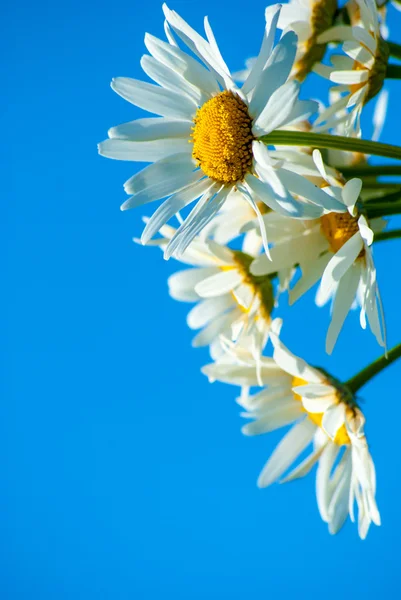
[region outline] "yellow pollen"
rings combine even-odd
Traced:
[[[330,213],[323,215],[320,219],[321,232],[328,241],[331,251],[335,253],[356,233],[359,231],[358,223],[358,219],[352,216],[348,213]]]
[[[338,430],[334,439],[334,443],[340,446],[350,444],[350,439],[347,432],[344,423]],[[307,414],[310,420],[316,425],[320,428],[322,428],[323,413],[311,413],[307,411],[303,406],[302,408]],[[292,387],[301,386],[307,384],[308,382],[298,377],[294,377],[292,381]],[[302,402],[301,396],[293,392],[295,400]],[[352,410],[348,406],[346,410]]]
[[[252,120],[248,113],[247,105],[238,97],[231,92],[225,91],[205,102],[198,110],[194,119],[194,125],[190,140],[194,143],[192,155],[206,175],[217,182],[225,184],[241,181],[252,166]]]

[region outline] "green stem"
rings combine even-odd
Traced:
[[[375,376],[397,359],[401,357],[401,343],[390,350],[387,355],[382,356],[373,362],[345,383],[345,386],[354,394]]]
[[[386,74],[386,78],[391,79],[401,79],[401,66],[399,65],[389,64],[387,65]]]
[[[396,230],[392,230],[376,233],[374,237],[374,242],[385,241],[387,240],[401,238],[401,229],[394,229]]]
[[[316,133],[280,130],[276,130],[260,138],[262,142],[269,145],[300,146],[309,146],[313,148],[328,148],[380,156],[401,160],[401,148],[397,146],[350,137]]]
[[[400,191],[401,193],[401,183],[393,182],[395,183],[387,182],[375,181],[371,181],[368,179],[365,181],[363,181],[363,189],[376,190],[387,191],[385,192],[391,191],[395,191],[393,192]]]
[[[348,167],[340,167],[342,166],[333,167],[341,172],[344,176],[349,177],[355,177],[384,176],[401,175],[401,166],[397,165],[365,165],[367,166],[360,165],[362,166]]]
[[[398,44],[390,41],[388,41],[386,42],[389,48],[390,54],[393,57],[401,59],[401,45]]]
[[[401,214],[401,203],[380,203],[374,204],[369,202],[364,205],[368,219],[396,215]]]
[[[401,199],[401,190],[399,189],[398,189],[393,192],[378,197],[372,198],[366,201],[372,204],[375,204],[380,205],[384,203],[388,203],[388,204],[400,201]]]

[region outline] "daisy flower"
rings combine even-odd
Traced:
[[[321,280],[316,299],[318,305],[323,307],[328,301],[333,300],[331,320],[326,339],[326,351],[331,354],[346,317],[356,300],[361,306],[360,321],[362,327],[366,329],[366,318],[379,344],[385,346],[384,320],[382,310],[371,246],[373,241],[374,232],[383,229],[383,220],[374,220],[369,224],[364,215],[359,213],[358,204],[362,183],[360,179],[352,179],[343,186],[339,180],[337,186],[326,187],[329,193],[334,193],[348,211],[343,213],[328,213],[317,219],[304,222],[281,218],[282,228],[281,238],[270,251],[271,261],[265,256],[257,257],[251,266],[251,274],[260,276],[299,265],[302,275],[290,293],[290,302],[293,303],[316,283]],[[322,177],[328,186],[329,179],[321,158],[319,151],[315,150],[313,155]],[[280,229],[280,219],[275,218],[275,227]],[[270,216],[266,214],[264,218],[267,222]],[[276,235],[279,239],[280,233],[279,229]]]
[[[288,80],[297,50],[297,36],[291,31],[284,35],[273,50],[273,43],[281,5],[266,8],[266,27],[260,52],[242,88],[237,87],[221,55],[207,18],[205,22],[206,40],[195,31],[176,13],[163,5],[166,22],[167,43],[146,33],[145,44],[150,53],[142,58],[141,65],[145,72],[157,85],[126,78],[113,79],[112,89],[134,105],[161,116],[125,123],[109,130],[109,139],[99,145],[100,154],[110,158],[154,163],[136,174],[125,183],[125,191],[132,195],[122,206],[123,210],[168,197],[151,218],[165,223],[178,212],[193,202],[198,201],[166,248],[165,258],[182,254],[194,238],[213,218],[223,206],[231,190],[235,189],[242,193],[261,221],[261,214],[255,201],[256,197],[272,209],[293,217],[305,217],[310,206],[324,210],[343,210],[342,206],[297,174],[282,168],[259,138],[275,130],[305,119],[316,110],[316,102],[298,100],[299,82]],[[179,48],[174,35],[196,56],[197,60]],[[300,200],[295,200],[290,192],[296,192]],[[268,253],[268,245],[264,235],[263,242]]]
[[[298,47],[295,61],[291,76],[302,82],[312,69],[315,63],[319,63],[323,59],[326,48],[326,43],[318,43],[319,36],[332,26],[337,9],[337,0],[291,0],[288,3],[283,5],[278,23],[278,27],[286,32],[293,31],[297,34],[298,40]]]
[[[245,417],[253,420],[241,429],[245,435],[257,435],[267,433],[289,425],[293,425],[283,438],[265,465],[258,479],[258,486],[264,488],[277,481],[288,482],[306,476],[317,463],[316,484],[317,503],[321,517],[328,525],[330,533],[335,534],[341,529],[348,516],[354,521],[354,504],[358,510],[358,531],[362,540],[366,537],[371,522],[380,525],[380,516],[375,500],[376,486],[374,465],[364,432],[364,417],[353,396],[343,384],[322,370],[310,366],[303,360],[295,356],[283,345],[278,336],[280,322],[276,319],[272,326],[271,337],[274,347],[273,359],[263,357],[260,368],[261,377],[265,387],[254,395],[249,394],[249,388],[258,385],[253,356],[243,348],[232,349],[231,360],[226,359],[204,367],[203,371],[210,379],[241,386],[243,391],[238,401],[246,410]],[[313,443],[313,451],[299,463],[300,455]]]
[[[323,111],[315,122],[315,126],[324,123],[326,128],[334,127],[339,119],[347,120],[349,131],[355,130],[358,134],[360,130],[360,117],[363,106],[378,94],[384,83],[389,55],[388,47],[381,35],[377,8],[374,0],[355,0],[352,4],[351,19],[358,24],[352,25],[336,25],[322,34],[318,38],[319,43],[342,41],[342,49],[346,56],[335,54],[331,57],[332,66],[318,64],[314,65],[314,71],[338,85],[333,90],[337,97],[330,107]],[[348,115],[339,117],[338,112],[347,109]]]
[[[191,329],[200,330],[193,340],[193,347],[210,346],[211,355],[218,358],[224,351],[222,339],[239,343],[246,342],[257,361],[268,339],[272,319],[271,314],[275,305],[275,295],[271,276],[256,277],[250,274],[249,267],[260,248],[260,238],[253,236],[244,239],[242,250],[232,250],[211,240],[195,239],[180,257],[180,261],[193,267],[175,273],[168,278],[169,293],[176,300],[196,303],[187,316],[187,324]],[[165,224],[160,231],[161,237],[150,241],[149,245],[156,245],[164,249],[175,234],[175,229]]]
[[[302,82],[309,73],[316,62],[320,62],[324,56],[327,43],[318,43],[317,37],[331,27],[337,10],[337,0],[290,0],[290,2],[283,4],[278,22],[278,29],[295,32],[298,38],[297,54],[290,76]],[[244,69],[233,74],[234,79],[240,82],[246,79],[256,59],[253,57],[246,60]]]

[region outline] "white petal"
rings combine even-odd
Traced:
[[[352,85],[359,84],[365,82],[369,79],[369,71],[365,70],[359,71],[335,71],[331,73],[330,77],[330,81],[335,82],[333,83]]]
[[[360,279],[360,269],[359,265],[352,265],[341,279],[335,296],[331,320],[326,339],[326,353],[331,354],[346,317],[355,299]]]
[[[277,90],[286,82],[292,67],[295,58],[297,47],[297,35],[293,32],[287,32],[279,42],[272,53],[264,70],[260,76],[255,88],[249,107],[249,113],[256,118],[260,115],[270,97]]]
[[[190,139],[191,129],[193,123],[189,121],[177,120],[160,117],[140,119],[122,124],[111,128],[108,132],[109,138],[114,138],[125,139],[138,142],[155,140],[167,138],[179,138]]]
[[[227,293],[231,291],[243,281],[243,275],[235,268],[229,270],[220,272],[205,280],[199,283],[196,288],[196,291],[200,296],[205,298],[219,296]]]
[[[136,106],[150,112],[163,116],[186,120],[192,120],[196,110],[196,106],[193,101],[181,94],[179,88],[174,92],[152,84],[128,78],[121,77],[112,80],[111,88],[122,97]]]
[[[217,268],[211,267],[204,268],[196,268],[183,270],[173,274],[168,279],[169,294],[176,300],[194,302],[201,300],[199,296],[195,291],[195,285],[200,281],[218,272]]]
[[[178,192],[184,188],[190,187],[202,178],[203,174],[200,170],[192,171],[184,168],[180,170],[172,168],[169,175],[165,175],[163,179],[156,180],[153,184],[138,192],[132,196],[121,205],[121,210],[125,210],[140,206],[147,203],[157,200]]]
[[[202,94],[200,90],[187,82],[185,78],[178,74],[173,70],[159,62],[154,58],[148,55],[144,55],[141,60],[141,66],[145,73],[158,84],[164,88],[175,92],[179,91],[185,98],[191,100],[194,104],[195,112],[202,100]]]
[[[219,335],[227,330],[233,322],[241,316],[241,312],[239,309],[235,309],[217,317],[206,326],[192,341],[193,347],[200,347],[208,345]]]
[[[173,30],[177,35],[190,49],[196,55],[208,66],[223,85],[228,89],[235,89],[236,87],[230,76],[224,63],[222,64],[208,42],[207,42],[174,11],[172,11],[163,3],[163,9],[166,19]]]
[[[269,411],[267,415],[264,415],[256,420],[242,427],[241,431],[246,435],[258,435],[270,432],[285,426],[299,419],[302,415],[299,404],[292,402],[287,403],[282,403],[275,406],[273,410]]]
[[[352,208],[356,205],[359,198],[361,192],[362,186],[362,180],[355,178],[353,178],[346,183],[342,190],[342,197],[345,205],[352,211],[351,214],[353,214]]]
[[[304,398],[312,399],[316,398],[320,398],[334,393],[335,389],[331,386],[323,383],[311,383],[303,385],[294,387],[293,390],[294,392]]]
[[[178,212],[205,193],[211,186],[210,181],[207,177],[180,191],[169,198],[161,205],[158,208],[149,220],[142,234],[141,239],[142,244],[146,244],[160,229],[166,223]]]
[[[278,128],[282,127],[291,121],[290,117],[297,103],[299,93],[300,85],[297,81],[291,80],[286,83],[279,88],[272,94],[267,103],[254,122],[252,129],[253,133],[257,136],[265,135]]]
[[[172,173],[186,171],[190,174],[195,168],[194,162],[190,154],[186,153],[181,153],[168,156],[141,170],[128,180],[124,185],[125,192],[129,194],[135,194],[141,192],[158,183],[166,177],[170,177]]]
[[[316,490],[317,502],[320,514],[322,518],[327,523],[329,519],[328,511],[331,495],[330,475],[338,454],[340,447],[330,441],[325,447],[319,462],[316,477]]]
[[[213,187],[202,196],[187,218],[177,231],[175,236],[169,243],[164,254],[164,258],[167,259],[174,255],[178,259],[185,251],[189,245],[200,232],[215,216],[224,204],[229,190],[225,187],[217,188]]]
[[[322,426],[324,430],[333,441],[337,433],[337,432],[344,423],[345,419],[345,406],[341,401],[340,403],[332,405],[325,410],[322,421]]]
[[[363,241],[358,231],[355,235],[347,241],[330,260],[323,274],[321,284],[322,303],[324,304],[329,298],[333,289],[351,266],[359,254],[363,247]]]
[[[139,142],[121,139],[108,139],[100,143],[98,148],[101,155],[112,159],[141,162],[154,162],[169,156],[181,153],[185,153],[190,156],[190,148],[187,140],[183,139],[165,139]]]
[[[321,277],[331,257],[330,253],[324,253],[306,268],[302,266],[302,275],[294,287],[289,292],[289,301],[291,306],[295,302],[315,284]]]
[[[362,27],[357,26],[352,28],[352,32],[355,39],[359,41],[368,48],[372,55],[375,55],[376,51],[376,42],[372,35]]]
[[[208,94],[209,96],[218,93],[220,89],[216,80],[208,70],[195,59],[184,52],[177,47],[172,46],[147,33],[145,36],[145,44],[150,53],[160,62],[183,76],[190,83]]]
[[[266,487],[272,483],[280,477],[311,442],[316,429],[316,427],[307,417],[304,420],[294,426],[284,437],[278,445],[263,469],[258,479],[258,487]]]
[[[280,483],[286,483],[303,477],[308,474],[319,459],[324,449],[324,446],[322,446],[316,450],[305,459],[283,479],[282,479]]]
[[[281,6],[277,4],[266,8],[265,15],[266,25],[262,45],[258,55],[246,79],[242,88],[243,93],[248,94],[257,84],[260,77],[272,50],[276,31],[276,28]]]
[[[305,198],[311,202],[329,211],[344,212],[345,208],[343,204],[304,177],[298,174],[285,169],[280,169],[279,174],[280,178],[290,191]]]
[[[319,383],[323,380],[323,375],[318,371],[309,366],[305,361],[291,353],[284,345],[274,331],[271,331],[270,335],[274,348],[274,353],[273,357],[275,362],[286,372],[295,377],[301,378],[308,382]]]
[[[199,329],[205,326],[210,321],[235,305],[230,294],[216,298],[210,298],[206,300],[203,300],[193,307],[187,316],[187,324],[192,329]]]

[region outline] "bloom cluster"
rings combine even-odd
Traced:
[[[373,241],[381,236],[387,223],[382,217],[393,214],[384,199],[388,187],[368,172],[369,144],[362,150],[361,116],[368,101],[376,104],[370,140],[378,140],[386,112],[387,92],[382,88],[389,69],[390,50],[387,42],[386,7],[371,0],[350,0],[340,9],[336,0],[290,0],[289,4],[269,6],[265,12],[265,26],[259,56],[247,60],[245,70],[232,74],[224,61],[207,17],[204,22],[205,35],[200,35],[174,11],[163,5],[166,40],[145,34],[146,53],[140,63],[152,83],[126,78],[113,79],[111,88],[131,104],[155,115],[115,126],[99,147],[100,155],[115,159],[152,163],[132,176],[123,186],[129,197],[120,208],[124,210],[164,199],[146,223],[139,243],[160,248],[166,260],[172,257],[188,266],[168,278],[169,294],[177,300],[194,304],[187,316],[188,327],[196,331],[192,346],[208,346],[213,362],[202,369],[209,378],[241,387],[239,401],[251,421],[242,430],[247,435],[259,435],[294,423],[267,462],[259,478],[258,486],[265,487],[278,480],[290,481],[308,474],[317,463],[316,490],[319,512],[333,534],[339,530],[357,505],[358,534],[364,539],[371,523],[381,524],[375,498],[375,471],[364,431],[365,419],[355,396],[357,390],[290,353],[281,340],[280,295],[287,293],[291,305],[317,283],[316,305],[331,303],[331,320],[327,329],[325,349],[331,355],[349,311],[358,307],[361,327],[369,327],[380,346],[386,348],[385,326],[372,249]],[[299,99],[303,83],[311,73],[331,82],[327,103]],[[314,450],[300,462],[298,457],[312,444]],[[360,169],[361,178],[351,176]]]

